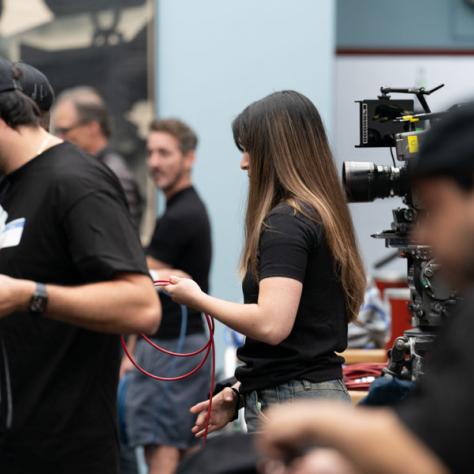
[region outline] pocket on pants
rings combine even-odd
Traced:
[[[295,391],[295,398],[311,398],[332,399],[346,401],[350,401],[350,397],[343,381],[339,379],[316,383],[305,380],[301,381],[302,390]]]

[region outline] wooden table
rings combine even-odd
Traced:
[[[348,349],[339,355],[345,358],[345,362],[347,365],[357,363],[370,363],[374,362],[379,363],[383,363],[387,361],[387,353],[385,349]]]
[[[352,403],[353,405],[357,405],[360,401],[368,395],[368,391],[363,391],[349,390],[348,392],[351,398]]]
[[[387,351],[384,349],[348,349],[339,355],[344,357],[346,365],[361,363],[385,363],[387,360]],[[358,404],[361,400],[367,396],[368,391],[349,390],[349,394],[354,405]]]

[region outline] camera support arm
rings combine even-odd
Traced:
[[[414,94],[417,98],[426,113],[430,113],[431,110],[425,98],[426,95],[429,95],[443,87],[444,87],[444,84],[441,84],[436,87],[430,90],[425,90],[425,87],[415,88],[401,88],[381,87],[381,96],[378,98],[389,98],[388,94],[393,93]]]

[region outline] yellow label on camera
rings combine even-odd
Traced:
[[[403,116],[402,117],[402,121],[406,121],[409,122],[414,123],[419,121],[419,118],[412,115],[405,115]]]
[[[408,149],[410,154],[415,153],[417,153],[419,149],[418,137],[415,135],[413,136],[408,136]]]

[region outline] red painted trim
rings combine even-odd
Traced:
[[[431,48],[387,48],[336,48],[336,56],[474,56],[474,49],[447,49],[437,48],[439,49]]]

